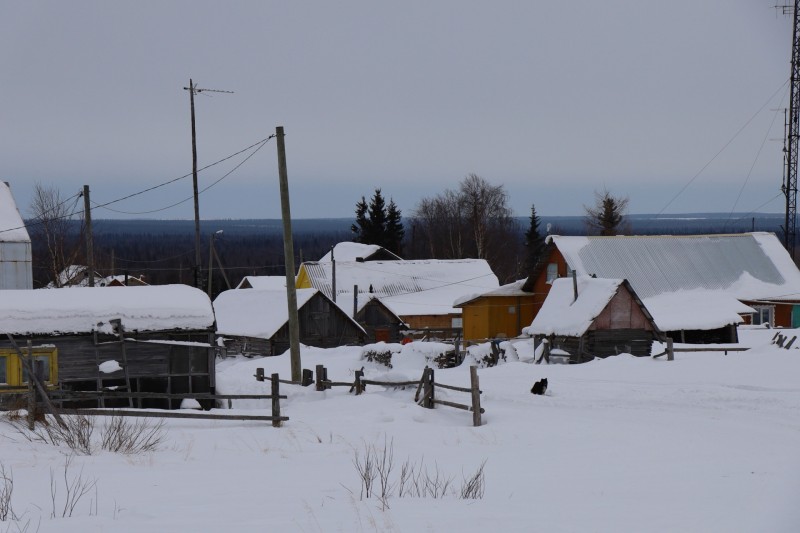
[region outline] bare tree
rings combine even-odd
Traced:
[[[65,280],[60,280],[59,275],[66,267],[75,263],[81,251],[80,246],[83,229],[82,216],[76,233],[73,217],[79,197],[63,198],[58,188],[37,183],[34,189],[34,195],[30,205],[30,209],[32,221],[32,238],[38,238],[44,243],[46,251],[46,269],[56,287],[60,287]]]
[[[477,258],[486,259],[501,280],[509,280],[515,273],[516,256],[520,251],[518,231],[508,204],[508,197],[502,185],[493,185],[480,176],[468,174],[455,190],[448,189],[432,198],[423,198],[416,207],[412,224],[413,239],[423,242],[427,257],[442,259]],[[419,242],[416,251],[411,253],[420,253]]]
[[[613,236],[629,232],[629,228],[625,219],[627,208],[629,201],[629,197],[619,197],[612,195],[606,188],[601,192],[595,192],[595,206],[584,206],[586,214],[586,222],[589,234],[598,234],[602,236]]]

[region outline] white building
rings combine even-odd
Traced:
[[[31,241],[22,218],[13,197],[8,183],[0,181],[0,290],[17,289],[33,289]]]

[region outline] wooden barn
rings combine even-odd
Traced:
[[[222,292],[213,302],[217,320],[217,334],[221,338],[228,353],[240,353],[248,355],[279,355],[289,348],[288,308],[286,290],[250,289],[233,289]],[[326,348],[338,346],[364,344],[367,335],[363,328],[338,306],[317,289],[297,289],[297,302],[300,331],[300,343],[311,346]]]
[[[570,362],[584,362],[597,357],[605,357],[622,353],[629,353],[638,356],[650,356],[653,339],[661,335],[652,317],[629,283],[625,280],[603,279],[581,277],[576,279],[564,278],[554,281],[544,304],[531,325],[524,329],[525,334],[549,340],[551,349],[560,349],[570,354]]]
[[[215,386],[214,331],[214,316],[210,300],[202,291],[183,285],[129,287],[122,289],[91,288],[47,289],[4,292],[0,302],[0,376],[7,391],[26,387],[27,378],[6,335],[11,334],[18,345],[25,350],[29,340],[46,381],[52,386],[70,390],[100,390],[110,387],[137,392],[200,393],[213,392]],[[170,407],[166,400],[143,400],[141,406]]]
[[[541,302],[537,302],[532,294],[521,290],[525,280],[521,280],[481,294],[467,296],[455,302],[453,306],[462,309],[463,335],[464,340],[471,341],[500,338],[512,338],[520,335],[524,327],[530,325],[536,313],[541,306]]]
[[[354,302],[355,313],[353,316],[365,331],[367,335],[366,342],[371,343],[379,342],[396,343],[402,340],[402,331],[408,329],[407,324],[378,298],[368,296],[359,296],[358,301]]]

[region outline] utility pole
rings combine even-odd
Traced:
[[[790,101],[785,150],[785,177],[782,189],[786,199],[785,223],[783,227],[784,233],[784,246],[794,260],[796,234],[797,202],[798,142],[800,138],[800,26],[799,22],[800,12],[800,0],[795,0],[793,7],[789,5],[777,6],[782,8],[784,14],[792,14],[793,18],[792,45],[790,72]]]
[[[301,381],[301,363],[299,343],[299,326],[295,279],[295,270],[288,185],[288,175],[287,170],[283,126],[276,126],[276,133],[282,218],[283,222],[283,233],[288,312],[289,319],[290,355],[292,381]]]
[[[94,288],[95,284],[94,276],[95,268],[93,252],[93,237],[91,216],[90,195],[89,185],[84,185],[83,191],[85,214],[86,247],[87,265],[89,278],[89,286]]]
[[[198,188],[198,169],[196,139],[196,129],[195,114],[194,95],[203,92],[228,93],[232,95],[233,91],[206,89],[199,88],[194,85],[192,78],[188,87],[184,87],[184,90],[188,90],[190,95],[191,121],[192,146],[193,166],[193,188],[194,204],[195,226],[195,255],[194,278],[194,286],[200,289],[200,268],[201,262],[200,239],[199,197]]]

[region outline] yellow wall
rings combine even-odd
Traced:
[[[462,306],[464,340],[478,340],[491,338],[504,337],[510,338],[520,336],[522,328],[530,325],[537,309],[541,306],[535,294],[520,296],[489,296],[479,298]]]
[[[307,288],[313,288],[309,277],[303,264],[301,264],[296,280],[296,289]]]

